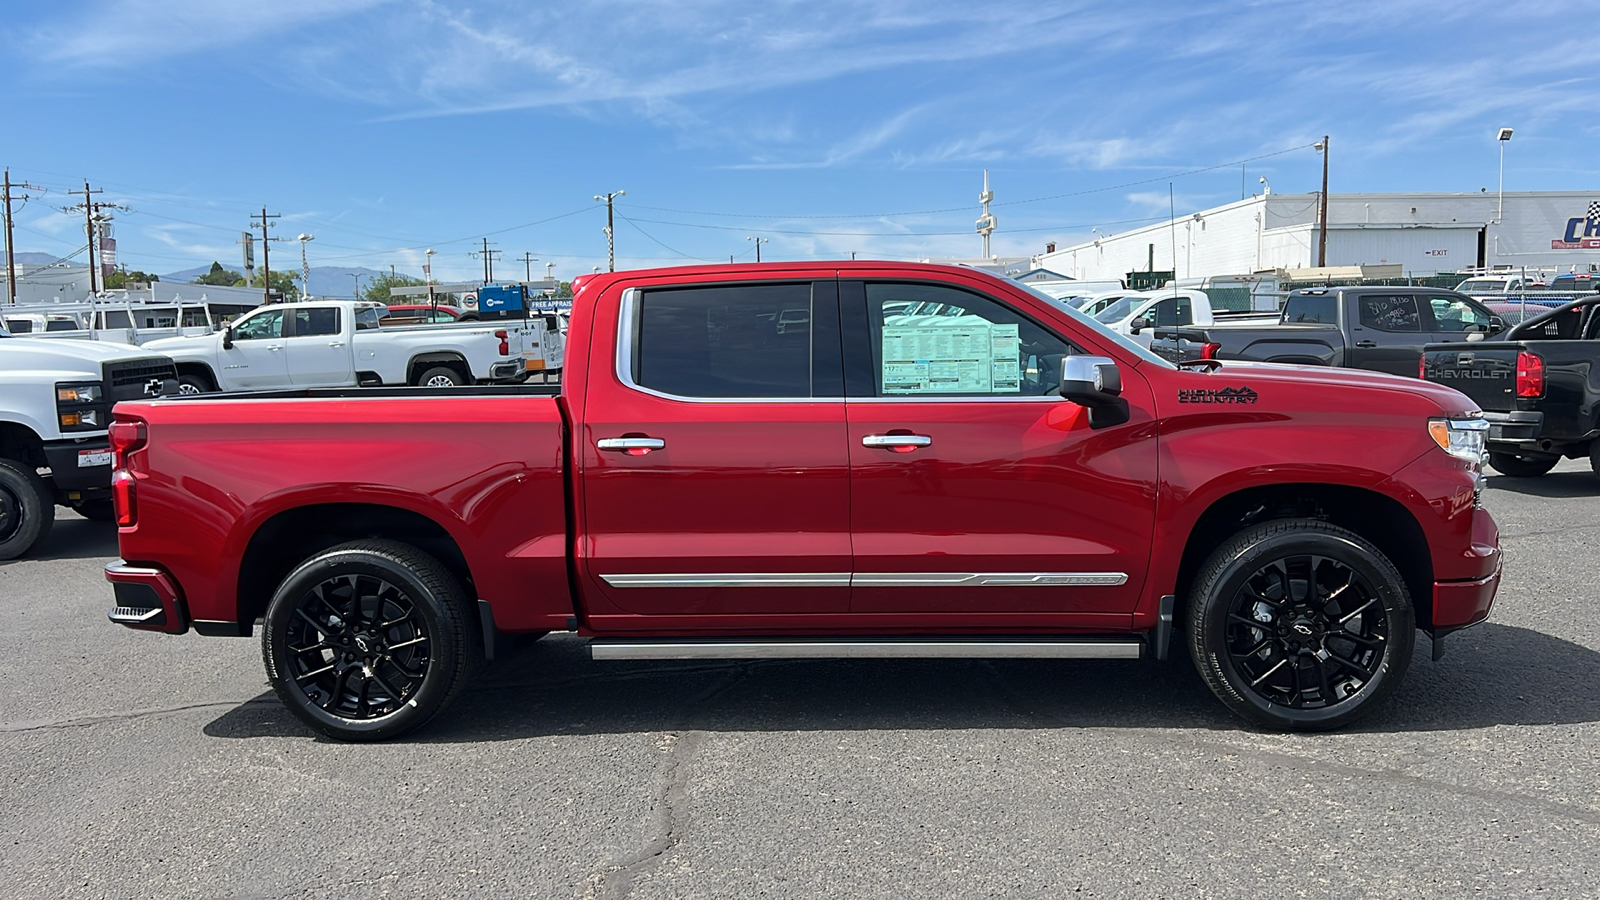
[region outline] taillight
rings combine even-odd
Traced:
[[[1417,376],[1420,379],[1425,379],[1426,363],[1426,354],[1419,355],[1419,364]]]
[[[1542,357],[1526,351],[1520,351],[1517,358],[1516,396],[1520,398],[1536,398],[1544,395],[1545,387],[1545,375]]]
[[[1218,358],[1217,354],[1221,351],[1221,344],[1213,342],[1204,342],[1201,346],[1200,359],[1205,360],[1214,360]]]
[[[113,505],[118,525],[122,527],[131,527],[137,522],[136,479],[128,467],[129,455],[146,445],[147,439],[147,426],[143,420],[116,420],[108,427],[108,438],[113,454],[113,469],[111,481]]]
[[[508,332],[504,330],[498,330],[493,333],[500,340],[499,351],[499,355],[504,356],[509,356],[509,351]]]

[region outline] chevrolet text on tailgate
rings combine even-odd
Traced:
[[[1457,390],[1382,374],[1240,363],[1177,367],[1018,283],[969,269],[898,263],[817,262],[622,272],[585,278],[575,297],[563,385],[445,388],[311,389],[254,396],[194,397],[119,404],[111,430],[122,561],[108,567],[118,624],[157,632],[249,636],[260,619],[267,675],[286,706],[315,730],[350,741],[391,737],[423,724],[443,708],[506,636],[576,630],[597,659],[896,657],[1166,658],[1172,639],[1185,641],[1202,678],[1229,709],[1263,726],[1293,729],[1337,728],[1368,712],[1402,680],[1419,629],[1440,638],[1487,617],[1501,573],[1496,525],[1478,501],[1485,420]]]

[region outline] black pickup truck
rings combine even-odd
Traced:
[[[1360,368],[1416,377],[1422,348],[1429,343],[1478,341],[1505,328],[1503,320],[1474,299],[1448,290],[1427,288],[1358,286],[1300,289],[1288,294],[1277,324],[1246,323],[1198,328],[1156,328],[1150,350],[1176,364],[1203,359],[1240,360]]]
[[[1499,339],[1466,345],[1433,344],[1423,349],[1422,377],[1460,390],[1479,405],[1490,424],[1487,446],[1490,465],[1504,475],[1529,478],[1547,473],[1561,458],[1587,458],[1600,475],[1600,347],[1600,296],[1591,296],[1562,306],[1514,326]]]

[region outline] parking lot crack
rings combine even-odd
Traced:
[[[661,785],[652,803],[649,835],[641,847],[607,866],[604,871],[592,873],[576,894],[582,900],[619,900],[628,896],[637,877],[659,865],[683,839],[687,821],[688,791],[694,760],[707,738],[706,731],[694,728],[701,720],[706,703],[726,691],[744,677],[748,669],[742,666],[726,677],[690,698],[683,704],[681,711],[685,724],[682,729],[666,732],[663,738],[668,754]]]
[[[130,710],[125,712],[55,720],[41,720],[0,723],[0,734],[17,733],[87,727],[102,724],[175,714],[189,711],[222,708],[236,708],[257,704],[278,704],[275,698],[270,700],[253,698],[245,701],[233,700],[190,704],[168,707]]]

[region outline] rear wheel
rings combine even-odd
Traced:
[[[54,501],[48,486],[31,465],[11,459],[0,458],[0,561],[18,558],[47,537],[54,523]]]
[[[390,738],[422,726],[450,702],[468,679],[483,651],[474,638],[466,595],[458,580],[437,559],[406,543],[370,539],[335,546],[305,561],[281,583],[264,616],[263,655],[270,683],[292,713],[314,729],[340,740],[369,741]]]
[[[1537,477],[1547,473],[1559,462],[1559,457],[1501,452],[1489,452],[1489,465],[1502,474],[1511,477]]]
[[[434,387],[446,387],[457,386],[465,384],[465,379],[457,370],[444,366],[437,366],[425,370],[418,378],[416,383],[421,386]]]
[[[1205,682],[1230,710],[1261,725],[1286,730],[1327,730],[1345,725],[1366,714],[1398,685],[1408,667],[1414,643],[1414,618],[1407,586],[1394,566],[1376,547],[1352,532],[1318,520],[1296,519],[1267,522],[1245,530],[1219,547],[1198,572],[1187,610],[1191,656]]]

